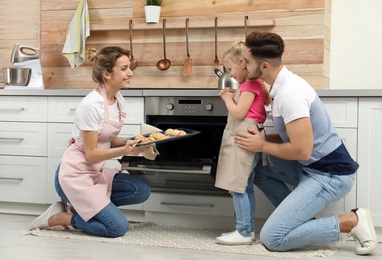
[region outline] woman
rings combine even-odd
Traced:
[[[30,229],[57,226],[62,226],[66,227],[70,225],[74,228],[90,234],[106,237],[117,237],[122,236],[128,231],[128,222],[123,213],[117,208],[118,206],[135,204],[144,202],[150,196],[150,188],[148,183],[140,177],[116,172],[118,171],[103,168],[106,160],[128,154],[137,155],[147,149],[135,147],[136,141],[125,142],[123,138],[117,136],[123,125],[123,119],[126,115],[124,111],[124,98],[120,92],[120,88],[128,88],[133,74],[130,68],[130,52],[119,47],[105,47],[92,57],[93,65],[92,79],[100,86],[87,95],[80,103],[76,111],[72,136],[69,147],[64,153],[56,173],[55,185],[57,192],[63,201],[71,204],[73,214],[67,213],[63,206],[60,202],[56,202],[42,215],[32,222]]]

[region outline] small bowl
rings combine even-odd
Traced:
[[[27,86],[29,83],[31,78],[32,70],[33,69],[27,68],[5,68],[3,69],[4,75],[4,84],[7,86]]]

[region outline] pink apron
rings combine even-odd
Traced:
[[[91,163],[86,160],[82,138],[71,139],[69,146],[62,156],[59,177],[59,182],[64,192],[71,204],[76,210],[79,215],[86,221],[90,219],[110,203],[111,189],[114,176],[118,171],[114,169],[103,169],[105,161],[101,161],[96,163]],[[106,93],[104,87],[101,87],[101,94],[104,99],[105,116],[102,128],[98,135],[98,141],[97,148],[110,149],[111,142],[117,137],[123,125],[122,117],[126,115],[120,111],[120,118],[119,122],[113,121],[109,119],[108,103]],[[116,100],[119,111],[121,108],[120,103]]]
[[[255,153],[239,148],[235,143],[234,139],[237,132],[247,132],[247,128],[253,128],[260,131],[262,124],[258,124],[255,120],[247,118],[240,120],[236,120],[228,113],[227,122],[223,135],[219,155],[216,177],[215,186],[232,192],[244,193],[247,185],[251,167]],[[234,98],[235,103],[237,104],[240,94],[240,90],[236,90]]]

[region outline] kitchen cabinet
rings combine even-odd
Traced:
[[[382,162],[381,158],[382,150],[382,97],[374,98],[359,98],[359,113],[358,136],[358,161],[360,165],[357,176],[357,207],[368,207],[371,212],[375,226],[382,227],[382,204],[380,200],[380,194],[382,186]]]
[[[0,109],[0,201],[7,202],[34,203],[45,203],[46,188],[47,134],[47,129],[46,125],[47,117],[47,97],[4,96],[0,96],[0,102],[2,105]]]

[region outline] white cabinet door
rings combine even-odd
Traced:
[[[368,207],[373,215],[374,225],[381,227],[382,225],[382,204],[380,200],[381,196],[382,182],[382,158],[381,160],[382,148],[382,98],[360,98],[359,105],[359,115],[358,150],[359,148],[358,161],[360,165],[357,177],[357,207]]]
[[[46,158],[40,157],[5,156],[0,156],[0,201],[30,203],[45,203],[46,191]]]

